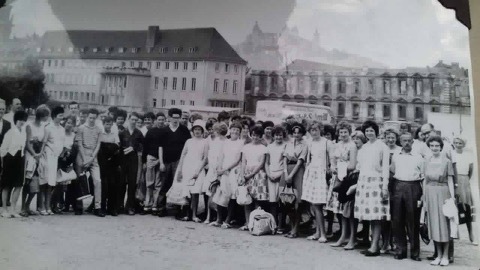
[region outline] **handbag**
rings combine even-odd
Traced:
[[[329,186],[332,178],[333,176],[331,171],[329,169],[328,171],[329,154],[327,150],[327,141],[326,139],[325,146],[325,159],[326,167],[325,165],[326,171],[326,176],[325,178],[327,186]]]
[[[91,188],[89,180],[86,174],[84,173],[83,173],[77,178],[77,182],[79,187],[79,197],[77,197],[77,200],[82,200],[93,197],[91,194]]]
[[[429,238],[427,218],[425,212],[426,211],[422,211],[420,220],[422,221],[423,220],[423,222],[421,222],[419,229],[419,233],[421,238],[423,242],[427,245],[430,243],[430,238]]]
[[[69,172],[66,172],[61,169],[60,168],[57,172],[57,178],[56,182],[59,183],[61,183],[75,180],[76,178],[77,180],[77,176],[74,170],[70,170]]]
[[[249,205],[253,202],[252,198],[249,193],[248,188],[245,186],[239,186],[236,191],[237,195],[237,197],[236,201],[238,205]]]
[[[457,203],[457,206],[459,218],[459,224],[463,224],[467,223],[472,222],[472,213],[470,205],[466,204],[459,202],[461,203]]]
[[[297,196],[296,195],[296,190],[291,187],[284,186],[283,190],[280,192],[279,196],[280,202],[286,205],[293,204],[296,200]]]

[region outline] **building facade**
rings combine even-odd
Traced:
[[[100,107],[115,106],[145,110],[174,105],[195,105],[240,108],[244,106],[244,88],[246,69],[246,63],[214,28],[202,28],[162,30],[157,26],[150,26],[147,31],[99,31],[79,30],[62,32],[53,30],[44,34],[41,45],[36,48],[37,57],[43,68],[46,79],[45,89],[52,99],[60,101],[74,101]]]
[[[254,112],[256,100],[280,100],[323,105],[330,107],[335,117],[339,120],[348,120],[358,124],[369,119],[380,122],[387,121],[406,121],[421,124],[426,122],[428,112],[470,114],[470,101],[468,75],[468,71],[460,67],[458,63],[444,64],[441,60],[435,67],[395,69],[348,68],[300,60],[295,60],[283,71],[273,71],[257,70],[251,72],[250,81],[246,96],[247,101],[246,112]]]

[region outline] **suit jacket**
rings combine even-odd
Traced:
[[[0,146],[3,142],[4,137],[7,132],[11,127],[11,123],[10,122],[3,119],[1,119],[2,123],[3,123],[2,130],[0,132]],[[0,173],[2,170],[2,165],[0,160]]]

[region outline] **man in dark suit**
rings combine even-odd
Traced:
[[[11,123],[3,119],[6,109],[6,104],[4,100],[2,99],[0,99],[0,146],[3,142],[3,140],[6,133],[11,127]],[[2,166],[1,159],[0,161],[0,175],[1,177],[3,167]],[[2,190],[3,189],[2,184],[2,180],[0,176],[0,191]],[[1,193],[1,191],[0,194],[0,207],[2,206]]]

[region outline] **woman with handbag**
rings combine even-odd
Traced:
[[[357,161],[357,149],[355,143],[351,140],[350,135],[352,131],[352,126],[345,122],[341,122],[338,126],[339,141],[335,146],[335,151],[332,155],[337,168],[335,180],[335,184],[331,184],[333,187],[330,194],[329,207],[333,212],[337,212],[340,217],[341,223],[341,235],[337,242],[330,245],[333,247],[339,247],[348,242],[352,245],[346,246],[346,249],[353,249],[352,236],[348,240],[350,234],[355,234],[353,214],[353,205],[352,201],[340,203],[338,199],[338,193],[335,187],[339,187],[344,179],[355,169]]]
[[[425,164],[424,195],[424,210],[427,214],[428,230],[431,238],[434,242],[437,252],[437,258],[430,265],[438,265],[445,266],[449,264],[448,252],[450,237],[450,230],[449,221],[443,212],[443,205],[446,200],[455,197],[453,179],[454,173],[451,161],[441,154],[443,147],[443,140],[437,136],[430,136],[427,141],[427,145],[432,152],[432,156],[427,158]]]
[[[282,186],[292,187],[295,191],[296,195],[296,199],[294,205],[294,209],[289,211],[288,215],[289,215],[291,226],[291,231],[284,237],[290,238],[294,238],[298,237],[298,228],[300,220],[302,188],[305,169],[304,162],[305,162],[308,149],[307,143],[302,139],[306,132],[305,128],[300,123],[293,123],[289,132],[292,136],[292,139],[287,143],[284,155],[284,162],[286,165],[284,170],[285,178],[285,183],[279,184]]]
[[[456,195],[458,198],[458,203],[462,203],[466,209],[470,210],[469,216],[466,216],[465,221],[469,235],[469,239],[473,245],[478,245],[475,238],[475,231],[472,227],[472,221],[471,210],[474,209],[471,186],[470,185],[470,181],[473,174],[473,165],[474,157],[470,154],[472,153],[464,150],[466,143],[466,139],[460,136],[456,136],[453,141],[456,150],[452,154],[452,159],[453,167],[455,174],[455,179],[457,180],[455,184],[456,189],[455,190]]]
[[[332,165],[332,171],[335,171],[334,146],[332,142],[321,136],[321,131],[322,127],[321,123],[315,121],[310,125],[309,130],[312,140],[309,144],[306,159],[306,172],[304,175],[301,199],[310,203],[314,211],[316,222],[316,233],[306,238],[309,240],[318,240],[318,242],[323,243],[327,242],[323,214],[323,206],[327,203],[328,187],[326,179],[326,173],[328,168],[328,164]]]
[[[255,203],[255,208],[261,207],[265,209],[269,198],[267,177],[264,169],[265,165],[265,158],[267,151],[267,147],[261,143],[264,131],[262,127],[256,126],[252,129],[251,134],[252,142],[244,146],[242,150],[242,159],[241,176],[239,186],[245,186],[248,192],[247,196],[251,196],[253,203]],[[248,228],[250,214],[252,210],[252,203],[244,205],[246,224]],[[237,200],[241,198],[237,198]]]
[[[270,210],[274,218],[277,225],[279,225],[277,232],[283,233],[283,229],[282,226],[284,222],[279,223],[279,217],[278,219],[279,211],[279,185],[281,180],[284,175],[284,169],[285,167],[284,158],[283,158],[286,145],[285,141],[286,135],[285,129],[281,126],[275,126],[272,131],[272,135],[274,139],[272,143],[267,146],[267,152],[265,166],[265,170],[267,175],[268,181],[269,200],[270,204]]]
[[[383,220],[390,220],[390,212],[388,188],[389,174],[389,158],[387,146],[381,141],[377,139],[379,131],[378,125],[373,121],[368,120],[362,124],[362,131],[369,141],[362,147],[364,155],[369,158],[358,159],[360,173],[357,186],[355,201],[354,216],[361,221],[370,221],[372,229],[372,240],[369,249],[362,252],[366,257],[374,256],[380,256],[380,250],[379,243],[381,232],[381,225]]]

